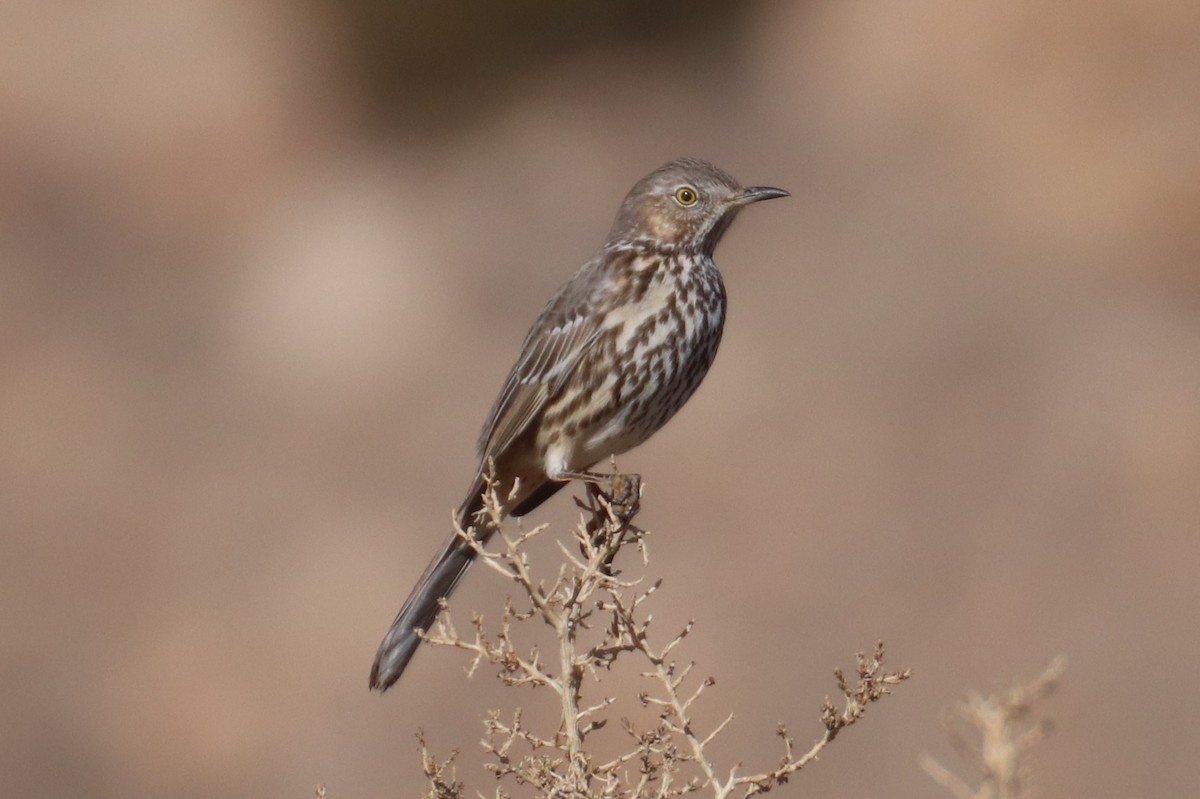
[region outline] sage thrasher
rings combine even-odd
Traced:
[[[745,188],[723,171],[702,160],[680,159],[664,165],[638,182],[623,200],[604,245],[544,307],[526,337],[519,356],[493,406],[479,440],[480,467],[456,516],[461,527],[485,542],[493,530],[480,514],[490,463],[506,515],[521,516],[540,505],[570,481],[605,482],[612,478],[587,471],[593,464],[641,444],[670,419],[694,393],[713,361],[722,333],[726,304],[725,286],[712,258],[715,246],[742,207],[758,201],[788,196],[785,190],[768,187]],[[382,641],[370,675],[370,686],[383,692],[397,681],[421,642],[416,630],[427,630],[475,556],[471,546],[453,534],[426,569]]]

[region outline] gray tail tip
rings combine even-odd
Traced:
[[[382,679],[373,671],[370,677],[369,685],[369,689],[378,692],[382,694],[392,687],[396,681],[396,677],[389,679]]]
[[[392,670],[388,673],[384,673],[381,668],[382,658],[378,658],[372,666],[369,681],[369,689],[383,693],[393,686],[398,679],[402,670],[398,671]]]
[[[370,673],[369,688],[384,693],[399,680],[414,655],[420,640],[413,632],[396,642],[386,639],[377,654]]]

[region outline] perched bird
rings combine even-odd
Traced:
[[[490,412],[479,441],[480,466],[456,517],[482,543],[494,532],[480,516],[487,464],[493,463],[498,496],[506,498],[502,512],[518,517],[539,506],[571,480],[606,482],[611,478],[587,471],[593,464],[641,444],[668,421],[693,394],[713,362],[722,333],[726,304],[725,287],[713,260],[714,248],[741,208],[757,201],[788,196],[788,191],[769,187],[742,187],[735,179],[706,161],[684,158],[667,163],[638,182],[624,198],[604,245],[544,307],[524,340],[521,351]],[[427,630],[474,557],[472,548],[454,533],[426,569],[382,641],[370,675],[370,688],[384,691],[398,680],[420,643],[416,630]],[[508,496],[519,478],[516,496]]]

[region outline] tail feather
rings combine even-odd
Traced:
[[[449,597],[475,557],[475,551],[455,533],[432,560],[399,612],[380,645],[370,674],[370,688],[384,692],[399,679],[422,642],[415,630],[428,630],[438,615],[441,600]],[[472,528],[477,540],[485,543],[494,530],[485,522],[477,517],[483,508],[482,495],[488,485],[480,473],[458,513],[458,524],[463,529]],[[535,481],[520,496],[507,498],[512,505],[503,509],[503,513],[520,516],[536,508],[564,486],[564,482],[550,481],[539,483]]]
[[[392,624],[379,647],[370,675],[370,687],[383,692],[399,679],[421,642],[415,630],[429,630],[440,610],[440,600],[448,598],[474,559],[476,551],[454,533],[429,564]],[[482,508],[482,486],[474,489],[458,512],[459,525],[464,529],[473,524],[477,513]],[[475,533],[481,541],[486,541],[491,531],[478,526]]]

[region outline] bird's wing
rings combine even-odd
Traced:
[[[502,452],[520,435],[543,408],[549,399],[557,394],[585,351],[590,347],[600,333],[594,296],[579,289],[590,282],[580,278],[599,265],[594,262],[587,266],[551,300],[538,317],[526,338],[521,352],[498,397],[483,428],[478,444],[481,457],[495,456]]]

